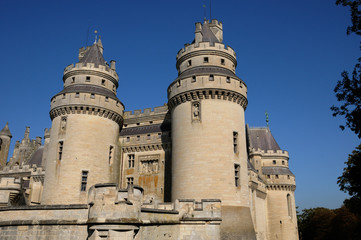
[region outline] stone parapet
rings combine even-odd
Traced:
[[[112,81],[117,87],[119,78],[118,75],[115,70],[111,69],[109,66],[105,66],[101,65],[97,66],[96,67],[94,63],[85,63],[87,64],[81,63],[76,63],[75,65],[73,64],[68,65],[64,70],[63,82],[64,81],[65,82],[67,78],[74,76],[72,75],[87,74],[98,75],[101,77],[108,78],[108,80]]]
[[[46,170],[41,167],[37,167],[36,165],[29,166],[31,165],[23,165],[21,166],[7,166],[1,171],[0,172],[0,177],[6,175],[10,175],[24,173],[30,173],[28,174],[34,176],[37,175],[44,175]]]

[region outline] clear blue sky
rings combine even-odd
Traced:
[[[330,106],[336,103],[333,89],[343,70],[351,70],[360,54],[358,37],[346,35],[346,27],[351,23],[348,9],[336,6],[333,0],[304,0],[300,1],[278,0],[253,1],[249,0],[212,0],[212,17],[221,20],[224,26],[224,42],[229,45],[237,52],[238,61],[237,74],[247,83],[249,104],[246,113],[246,122],[251,126],[265,126],[265,111],[269,111],[271,131],[282,149],[290,151],[290,167],[297,178],[296,203],[301,209],[319,206],[338,208],[347,195],[339,191],[336,181],[341,173],[348,155],[360,142],[350,130],[341,131],[338,127],[345,119],[332,117]],[[31,126],[30,137],[43,136],[44,128],[52,126],[49,116],[50,98],[62,89],[62,71],[68,64],[77,62],[78,49],[86,44],[88,27],[90,31],[89,43],[95,38],[93,32],[96,28],[102,37],[105,60],[117,59],[117,70],[120,77],[118,96],[129,110],[160,106],[167,102],[166,89],[176,77],[175,59],[177,51],[194,38],[194,22],[202,21],[204,0],[159,1],[118,1],[114,0],[104,1],[34,1],[0,0],[0,43],[2,47],[0,61],[1,94],[0,129],[8,122],[13,135],[11,153],[16,140],[21,140],[26,126]]]

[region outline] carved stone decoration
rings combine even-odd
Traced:
[[[67,116],[62,116],[61,118],[59,131],[59,135],[65,134],[66,130],[67,120]]]
[[[200,101],[194,101],[196,102],[192,102],[192,122],[200,122],[201,120],[201,105]]]
[[[143,175],[154,174],[159,173],[159,163],[160,155],[158,154],[154,154],[156,155],[151,155],[139,156],[139,174],[145,174]]]

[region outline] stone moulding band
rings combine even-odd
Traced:
[[[108,74],[93,70],[73,70],[75,71],[71,71],[63,75],[63,81],[64,83],[66,79],[73,76],[82,75],[92,75],[99,76],[99,77],[107,79],[114,83],[116,87],[118,87],[118,83],[117,79]]]
[[[176,95],[171,98],[168,102],[169,109],[171,109],[179,105],[188,101],[194,101],[204,99],[221,99],[236,102],[234,103],[240,104],[246,111],[246,109],[248,102],[247,98],[241,94],[230,90],[222,89],[196,89],[198,90],[194,90],[181,93]]]
[[[73,114],[83,114],[94,115],[102,117],[107,118],[116,122],[121,128],[122,126],[124,121],[122,116],[119,114],[113,111],[103,108],[92,106],[77,105],[73,105],[71,106],[62,106],[52,109],[49,114],[50,114],[51,121],[52,120],[56,117],[64,115]]]
[[[266,188],[269,190],[280,190],[291,191],[295,191],[296,187],[295,185],[285,184],[267,184]]]
[[[124,151],[124,153],[140,152],[149,151],[153,151],[160,150],[165,149],[163,150],[170,148],[170,144],[151,144],[151,145],[133,146],[126,147],[122,147],[122,151]]]
[[[184,55],[177,60],[176,67],[179,68],[180,64],[188,59],[196,56],[211,55],[215,55],[229,59],[235,66],[235,67],[237,66],[237,62],[235,58],[235,57],[228,53],[222,52],[224,51],[210,50],[198,50],[200,51],[196,51],[188,53]]]

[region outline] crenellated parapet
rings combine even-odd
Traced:
[[[21,176],[25,173],[32,176],[36,176],[39,175],[44,176],[46,170],[41,167],[37,167],[36,165],[29,166],[31,165],[22,165],[20,166],[16,165],[14,166],[7,166],[3,168],[4,169],[0,171],[0,177],[5,176],[12,176],[17,175]]]
[[[90,75],[94,76],[98,78],[103,78],[108,80],[113,83],[117,88],[118,86],[119,77],[115,70],[106,65],[96,65],[93,63],[86,63],[78,62],[80,63],[72,64],[68,65],[64,70],[63,81],[65,85],[69,85],[69,84],[73,83],[83,82],[81,78],[75,79],[74,78],[74,82],[72,77],[82,75],[84,75],[84,80],[86,80],[86,75]],[[101,81],[98,82],[101,83]],[[93,82],[94,83],[95,79]]]

